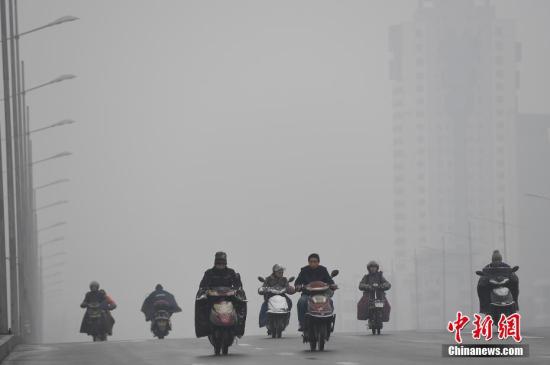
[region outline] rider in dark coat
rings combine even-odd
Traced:
[[[237,290],[237,300],[233,301],[239,318],[236,333],[239,338],[244,334],[247,308],[246,303],[246,297],[240,277],[233,269],[227,267],[227,255],[223,252],[217,252],[215,255],[215,261],[214,266],[206,271],[199,285],[199,289],[196,297],[199,298],[205,293],[207,289],[217,287],[229,287]],[[210,302],[206,300],[197,300],[195,306],[195,329],[197,337],[202,337],[210,334],[209,313],[211,309]]]
[[[317,253],[313,253],[308,256],[308,265],[302,268],[295,282],[296,291],[300,291],[307,285],[316,281],[320,281],[330,285],[333,290],[336,286],[333,279],[325,266],[320,265],[320,258]],[[307,294],[303,291],[297,303],[297,308],[299,324],[299,331],[303,331],[305,315],[307,310]]]
[[[103,315],[105,328],[107,334],[112,335],[112,331],[115,321],[110,312],[116,308],[116,305],[104,290],[99,290],[99,283],[93,280],[90,284],[90,291],[86,293],[85,297],[80,306],[82,308],[87,308],[91,304],[98,304],[103,311]],[[90,330],[88,327],[88,311],[86,311],[83,317],[80,328],[80,333],[91,335]]]
[[[174,296],[169,292],[164,290],[162,284],[157,284],[154,291],[148,295],[148,296],[144,301],[140,310],[144,313],[146,321],[150,321],[152,318],[157,308],[160,308],[167,311],[171,315],[174,313],[181,312],[182,310],[178,305]]]
[[[385,278],[382,271],[379,271],[379,264],[375,261],[370,261],[367,266],[368,274],[364,275],[364,276],[359,284],[359,290],[363,291],[364,293],[362,298],[358,304],[358,320],[364,320],[368,319],[369,306],[371,301],[374,300],[374,294],[379,299],[384,300],[385,304],[383,310],[383,321],[385,322],[389,321],[389,316],[391,308],[384,292],[391,288],[391,285]]]
[[[489,276],[485,275],[480,277],[478,283],[477,290],[480,303],[480,313],[490,313],[490,299]],[[495,250],[492,255],[491,262],[484,267],[483,271],[487,271],[498,268],[510,268],[510,264],[504,263],[501,253],[497,250]],[[508,286],[513,298],[516,303],[516,310],[519,309],[518,301],[519,297],[519,279],[515,273],[510,273],[510,282]]]

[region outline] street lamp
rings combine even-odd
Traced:
[[[55,277],[60,275],[63,274],[59,271],[56,271],[51,273],[43,275],[42,276],[44,279],[49,278]]]
[[[47,82],[22,91],[17,94],[25,94],[29,92],[49,85],[76,78],[76,76],[71,74],[63,74]],[[3,101],[7,98],[2,98],[4,99],[0,99],[0,101]],[[9,98],[10,98],[14,95],[10,95]]]
[[[58,227],[67,224],[67,222],[63,221],[56,223],[52,225],[45,227],[42,228],[37,230],[37,232],[42,232],[42,231]]]
[[[35,161],[31,163],[33,165],[47,161],[63,157],[71,156],[72,154],[71,152],[65,151],[52,156],[50,156],[50,157]]]
[[[535,198],[547,200],[550,200],[550,196],[548,196],[532,193],[526,193],[525,195],[530,197]]]
[[[38,186],[33,189],[37,190],[45,188],[51,186],[63,183],[70,182],[70,179],[66,178],[64,178],[62,179],[56,180],[46,184],[39,186]]]
[[[52,207],[58,206],[60,205],[67,204],[70,202],[67,200],[61,200],[54,202],[55,203],[48,204],[44,206],[39,207],[35,209],[34,210],[34,211],[38,211]]]
[[[42,271],[49,270],[55,268],[56,268],[64,266],[64,262],[57,262],[59,263],[52,264],[48,266],[44,267],[42,267]]]
[[[48,285],[48,287],[51,287],[56,285],[63,284],[64,282],[63,280],[59,280],[57,281],[44,283]]]
[[[79,18],[74,16],[65,16],[61,17],[42,26],[34,28],[24,32],[18,34],[9,38],[6,38],[9,40],[15,38],[20,38],[20,37],[40,30],[65,23],[74,21],[79,20]]]
[[[73,120],[69,119],[66,119],[59,121],[44,127],[39,128],[32,130],[28,132],[30,134],[45,130],[52,128],[68,125],[75,123],[77,123]]]
[[[41,243],[40,242],[40,246],[44,246],[55,243],[62,241],[66,238],[62,236],[49,240]]]
[[[25,93],[53,84],[68,80],[70,80],[76,78],[76,76],[71,74],[64,74],[55,78],[50,81],[36,86],[23,91]]]
[[[49,259],[57,257],[66,255],[67,253],[64,251],[60,251],[62,252],[58,252],[50,255],[44,256],[43,255],[43,259]]]

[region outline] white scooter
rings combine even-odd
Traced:
[[[273,339],[274,338],[282,338],[282,333],[288,325],[290,317],[290,308],[289,308],[286,296],[288,288],[279,286],[273,287],[267,287],[261,286],[258,291],[260,295],[264,295],[267,302],[268,309],[267,312],[267,321],[266,326]],[[259,282],[265,282],[264,277],[258,277]],[[294,281],[295,277],[291,277],[288,281],[289,284]]]

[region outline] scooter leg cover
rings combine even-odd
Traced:
[[[368,295],[363,295],[357,304],[357,319],[360,320],[367,320],[368,318],[368,311],[369,313],[368,306],[369,300]]]

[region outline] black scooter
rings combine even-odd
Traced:
[[[488,313],[493,319],[494,323],[498,323],[499,320],[502,314],[509,315],[517,312],[518,308],[517,304],[512,295],[511,290],[511,279],[513,274],[520,268],[516,266],[512,268],[506,267],[486,268],[481,271],[476,271],[476,274],[487,280],[488,290],[490,290],[490,313]]]

